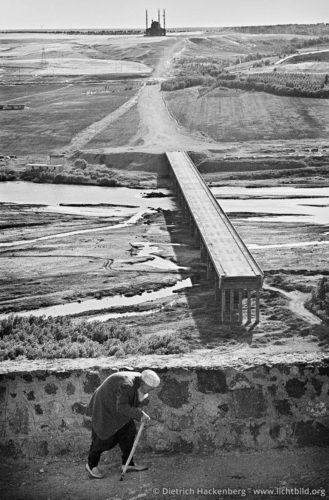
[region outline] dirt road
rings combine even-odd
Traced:
[[[81,131],[73,137],[70,144],[65,148],[65,152],[69,154],[77,150],[81,149],[94,137],[105,129],[123,115],[137,103],[139,95],[145,84],[143,84],[142,88],[130,99],[121,106],[102,119],[93,123],[86,128]],[[61,152],[63,149],[61,147]]]
[[[318,325],[322,323],[321,319],[313,314],[305,308],[304,303],[307,297],[307,294],[298,291],[288,292],[278,288],[267,285],[264,285],[264,289],[271,290],[277,292],[281,295],[288,299],[289,303],[288,304],[289,309],[298,317],[302,319],[310,324],[314,325]]]
[[[101,152],[108,153],[113,152],[138,151],[160,153],[167,151],[186,150],[203,150],[217,145],[197,132],[193,134],[189,131],[185,131],[176,121],[168,111],[160,89],[162,80],[171,76],[171,66],[175,57],[181,54],[185,47],[187,40],[179,39],[173,44],[166,47],[151,77],[146,80],[139,91],[127,102],[101,120],[95,122],[77,134],[65,150],[69,154],[76,150],[81,149],[99,133],[108,127],[128,111],[131,107],[137,103],[140,120],[138,131],[126,146],[118,148],[103,148]]]
[[[147,151],[158,152],[184,150],[192,150],[206,149],[209,147],[213,147],[215,143],[203,138],[201,134],[185,131],[177,122],[169,112],[164,100],[160,89],[161,83],[150,85],[146,85],[142,90],[139,96],[138,103],[138,109],[140,117],[140,124],[139,129],[136,135],[130,142],[130,146],[138,146]],[[172,46],[165,50],[149,82],[159,80],[170,77],[171,73],[171,66],[175,58],[177,57],[184,51],[187,41],[183,39],[178,41]]]
[[[15,463],[14,467],[10,464],[1,464],[1,488],[3,500],[76,500],[106,500],[209,499],[268,499],[284,500],[290,499],[320,499],[329,497],[329,474],[326,448],[312,448],[302,450],[298,448],[294,450],[276,449],[261,452],[247,451],[237,453],[218,450],[216,455],[199,454],[198,456],[189,454],[161,455],[143,455],[139,461],[149,465],[149,470],[142,473],[128,473],[123,482],[119,481],[119,461],[115,451],[111,452],[111,465],[102,465],[105,476],[102,480],[89,479],[84,468],[85,464],[83,460],[62,459],[52,462],[47,461]],[[295,488],[295,495],[286,490]]]

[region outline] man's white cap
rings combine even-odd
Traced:
[[[160,384],[160,379],[158,375],[153,371],[149,369],[145,370],[141,373],[141,378],[144,383],[150,387],[152,387],[154,388],[159,386]]]

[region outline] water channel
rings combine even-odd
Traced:
[[[116,307],[125,307],[132,306],[171,296],[176,292],[184,288],[192,286],[190,278],[178,281],[175,285],[169,287],[165,287],[159,290],[151,292],[145,290],[142,294],[128,297],[121,294],[100,299],[95,299],[85,300],[81,302],[75,302],[42,308],[36,310],[17,313],[21,317],[27,317],[32,314],[35,316],[51,316],[55,317],[57,316],[78,315],[87,311],[89,312],[100,311]],[[120,317],[125,315],[128,313],[105,313],[92,319],[104,320],[104,316],[107,319],[115,317]],[[0,318],[1,320],[9,315],[1,315]],[[134,313],[138,314],[142,313]]]

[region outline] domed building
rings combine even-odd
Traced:
[[[161,27],[160,18],[160,11],[158,8],[158,21],[151,20],[151,27],[148,27],[148,12],[146,9],[146,27],[145,36],[166,36],[165,19],[165,10],[163,10],[163,27]]]

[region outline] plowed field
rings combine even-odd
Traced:
[[[163,93],[170,112],[180,124],[192,132],[200,132],[215,141],[226,142],[238,141],[308,139],[323,138],[328,135],[329,127],[329,99],[318,99],[276,96],[260,92],[248,92],[232,89],[217,89],[201,97],[197,88]]]

